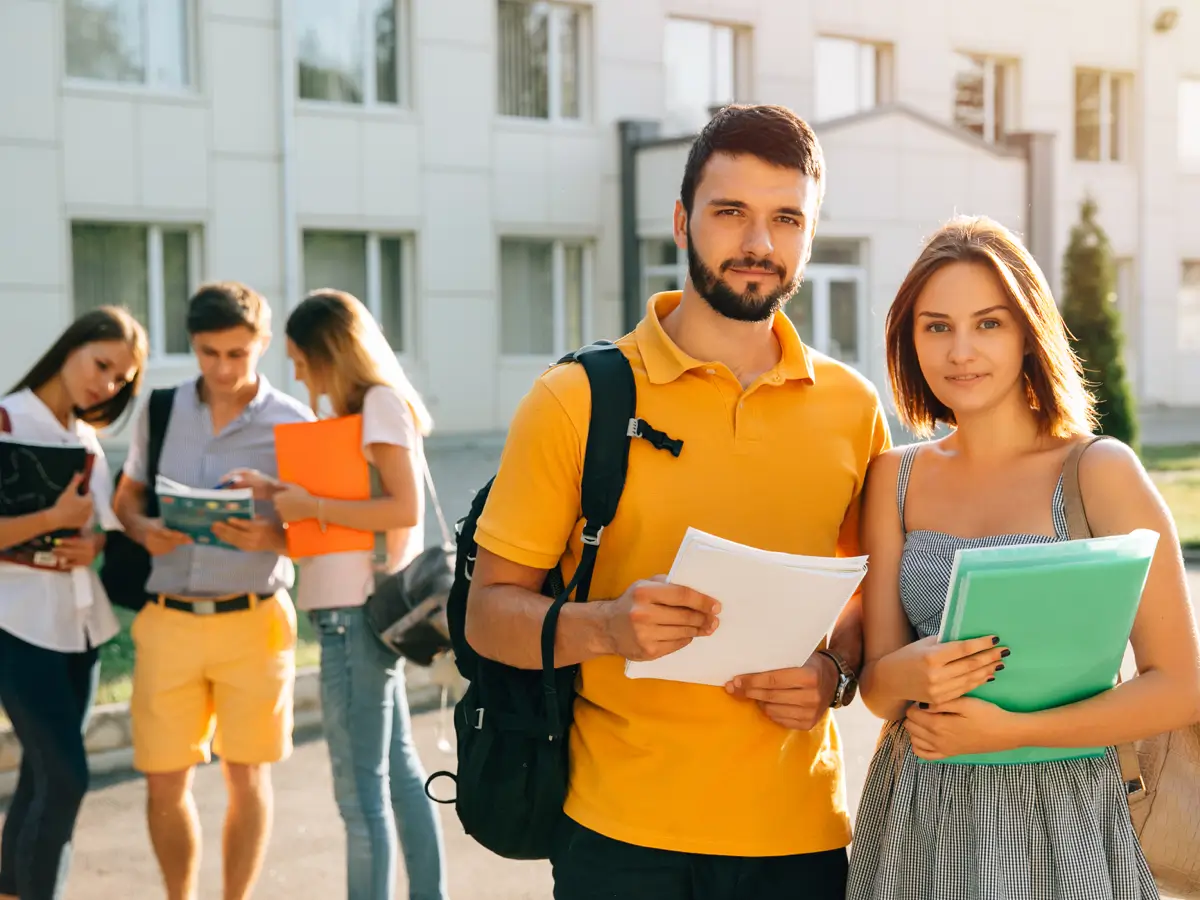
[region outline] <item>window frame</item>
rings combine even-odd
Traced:
[[[1130,163],[1131,135],[1131,119],[1133,92],[1133,74],[1124,71],[1085,66],[1075,66],[1072,71],[1074,84],[1073,91],[1072,155],[1075,162],[1089,164],[1126,164]],[[1079,111],[1078,80],[1079,74],[1090,74],[1100,76],[1099,117],[1099,160],[1080,157],[1080,149],[1077,142]],[[1115,123],[1113,111],[1114,92],[1119,107]],[[1114,128],[1117,132],[1117,146],[1114,155],[1113,140]]]
[[[856,94],[855,110],[851,113],[825,116],[818,108],[820,74],[818,60],[818,47],[814,45],[813,60],[813,98],[814,120],[818,123],[860,114],[887,105],[894,100],[894,74],[895,44],[891,42],[838,33],[820,32],[815,36],[815,44],[819,45],[821,41],[835,41],[855,43],[858,55],[855,62]],[[861,54],[869,48],[875,55],[874,106],[863,106],[860,101],[862,85],[857,80],[861,74]]]
[[[185,30],[184,48],[187,55],[185,70],[185,84],[177,85],[151,80],[149,74],[154,70],[150,63],[156,57],[151,54],[151,29],[148,15],[144,15],[141,38],[147,72],[146,78],[140,82],[111,80],[70,74],[70,62],[67,56],[67,40],[69,32],[69,14],[64,3],[61,34],[63,57],[63,85],[70,88],[94,91],[104,91],[140,95],[148,93],[171,96],[194,97],[201,93],[199,58],[201,54],[198,4],[202,0],[178,0],[184,7],[183,18]],[[156,0],[138,0],[144,10]]]
[[[1200,351],[1200,256],[1192,258],[1185,257],[1180,260],[1179,275],[1180,279],[1177,297],[1176,311],[1178,340],[1179,349],[1186,352]],[[1191,273],[1193,282],[1189,284],[1189,273]]]
[[[363,99],[361,103],[302,96],[301,92],[300,61],[298,50],[299,34],[296,28],[292,28],[292,53],[295,65],[295,101],[299,108],[320,111],[338,110],[409,111],[413,109],[413,87],[410,12],[410,0],[390,0],[393,11],[397,53],[396,74],[396,102],[378,100],[378,59],[376,53],[374,23],[370,16],[361,15],[359,33],[360,50],[364,50]],[[355,0],[360,9],[371,0]]]
[[[495,87],[496,116],[505,124],[521,123],[527,125],[584,126],[592,122],[593,110],[592,94],[594,57],[592,49],[592,8],[589,4],[572,2],[568,0],[508,0],[528,6],[544,4],[548,8],[546,69],[547,73],[547,116],[523,116],[504,112],[499,69],[502,59],[501,35],[497,29]],[[562,114],[561,40],[563,15],[569,11],[578,14],[578,70],[575,75],[579,107],[578,116],[566,116]],[[492,7],[494,15],[499,16],[499,0],[494,0]]]
[[[204,265],[203,225],[194,222],[144,221],[129,219],[105,219],[86,217],[68,217],[69,241],[72,270],[75,251],[74,226],[81,225],[141,228],[146,230],[146,244],[143,258],[147,279],[147,321],[143,323],[149,344],[150,362],[178,362],[191,359],[191,352],[168,352],[167,347],[163,244],[163,232],[185,232],[188,239],[188,291],[190,297],[203,281],[202,272]],[[79,315],[72,277],[71,296],[71,307],[73,316]]]
[[[305,240],[309,233],[325,233],[349,235],[365,238],[364,270],[367,296],[358,298],[370,312],[398,358],[406,359],[415,357],[415,330],[417,326],[415,303],[417,284],[415,268],[417,258],[416,233],[412,231],[381,229],[371,230],[324,226],[319,224],[305,224],[300,228],[300,274],[302,295],[312,290],[305,282],[306,247]],[[392,345],[383,325],[382,264],[380,246],[382,240],[397,240],[400,244],[400,323],[402,343],[400,347]],[[341,289],[336,285],[322,285],[336,290]]]
[[[754,26],[746,23],[716,18],[708,18],[701,15],[668,14],[664,25],[663,44],[667,41],[665,31],[672,21],[699,23],[709,26],[713,29],[723,28],[731,30],[733,40],[732,67],[732,83],[733,95],[728,101],[710,100],[709,109],[722,104],[743,102],[753,94],[753,44]],[[668,108],[664,90],[663,107],[665,120],[673,126],[678,126],[677,111]],[[710,41],[708,66],[715,73],[715,45]],[[663,61],[664,89],[667,79],[665,57]],[[684,130],[699,131],[698,127]]]
[[[1006,136],[1021,129],[1019,111],[1021,106],[1020,85],[1021,60],[1018,56],[962,50],[954,50],[954,58],[967,58],[983,66],[983,135],[979,138],[989,144],[1001,144]],[[996,101],[997,67],[1002,67],[1005,105],[1001,115],[997,116]],[[956,126],[974,134],[969,127],[959,123],[957,116],[957,100],[952,103],[952,120]]]
[[[581,278],[581,345],[589,343],[594,329],[595,289],[595,238],[586,236],[549,237],[538,234],[505,233],[498,236],[496,244],[496,277],[498,308],[496,339],[499,357],[503,360],[527,361],[532,360],[544,361],[547,355],[557,359],[578,348],[567,344],[566,287],[566,246],[580,247],[582,251]],[[510,353],[504,349],[503,245],[505,241],[551,244],[551,281],[552,285],[551,310],[553,317],[552,333],[554,345],[549,352]]]

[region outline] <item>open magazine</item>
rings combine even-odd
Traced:
[[[206,489],[189,487],[158,474],[155,484],[155,490],[159,500],[160,515],[166,528],[189,535],[196,544],[233,549],[238,549],[217,538],[212,531],[212,524],[234,518],[249,519],[254,517],[253,493],[251,489]]]

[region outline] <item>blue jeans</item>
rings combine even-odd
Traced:
[[[445,900],[447,894],[442,830],[434,806],[423,791],[426,775],[413,741],[402,660],[389,653],[370,632],[360,608],[318,610],[309,614],[321,639],[321,693],[325,734],[331,758],[335,797],[347,831],[348,900],[392,900],[396,875],[397,837],[404,854],[411,900]]]
[[[57,900],[63,896],[71,857],[71,842],[78,812],[89,785],[89,769],[83,734],[92,706],[99,670],[97,649],[76,653],[57,652],[33,645],[0,630],[0,698],[23,750],[17,787],[9,806],[0,847],[0,893],[18,896],[23,900]]]

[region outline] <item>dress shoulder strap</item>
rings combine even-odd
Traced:
[[[907,447],[903,452],[897,476],[896,490],[897,494],[897,504],[903,533],[907,534],[905,513],[907,490],[914,460],[920,448],[920,444],[914,444]]]

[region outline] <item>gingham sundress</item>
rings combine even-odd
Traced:
[[[1111,747],[1105,757],[1020,765],[982,766],[920,764],[912,751],[909,735],[899,722],[891,722],[883,730],[862,790],[851,853],[847,900],[1157,900],[1159,894],[1132,827],[1115,752]],[[901,600],[910,623],[921,638],[938,633],[954,555],[956,549],[1066,540],[1067,528],[1061,478],[1051,500],[1056,537],[1019,534],[966,540],[935,531],[906,532],[900,575]],[[917,446],[904,453],[898,477],[897,496],[902,522],[908,481]]]

